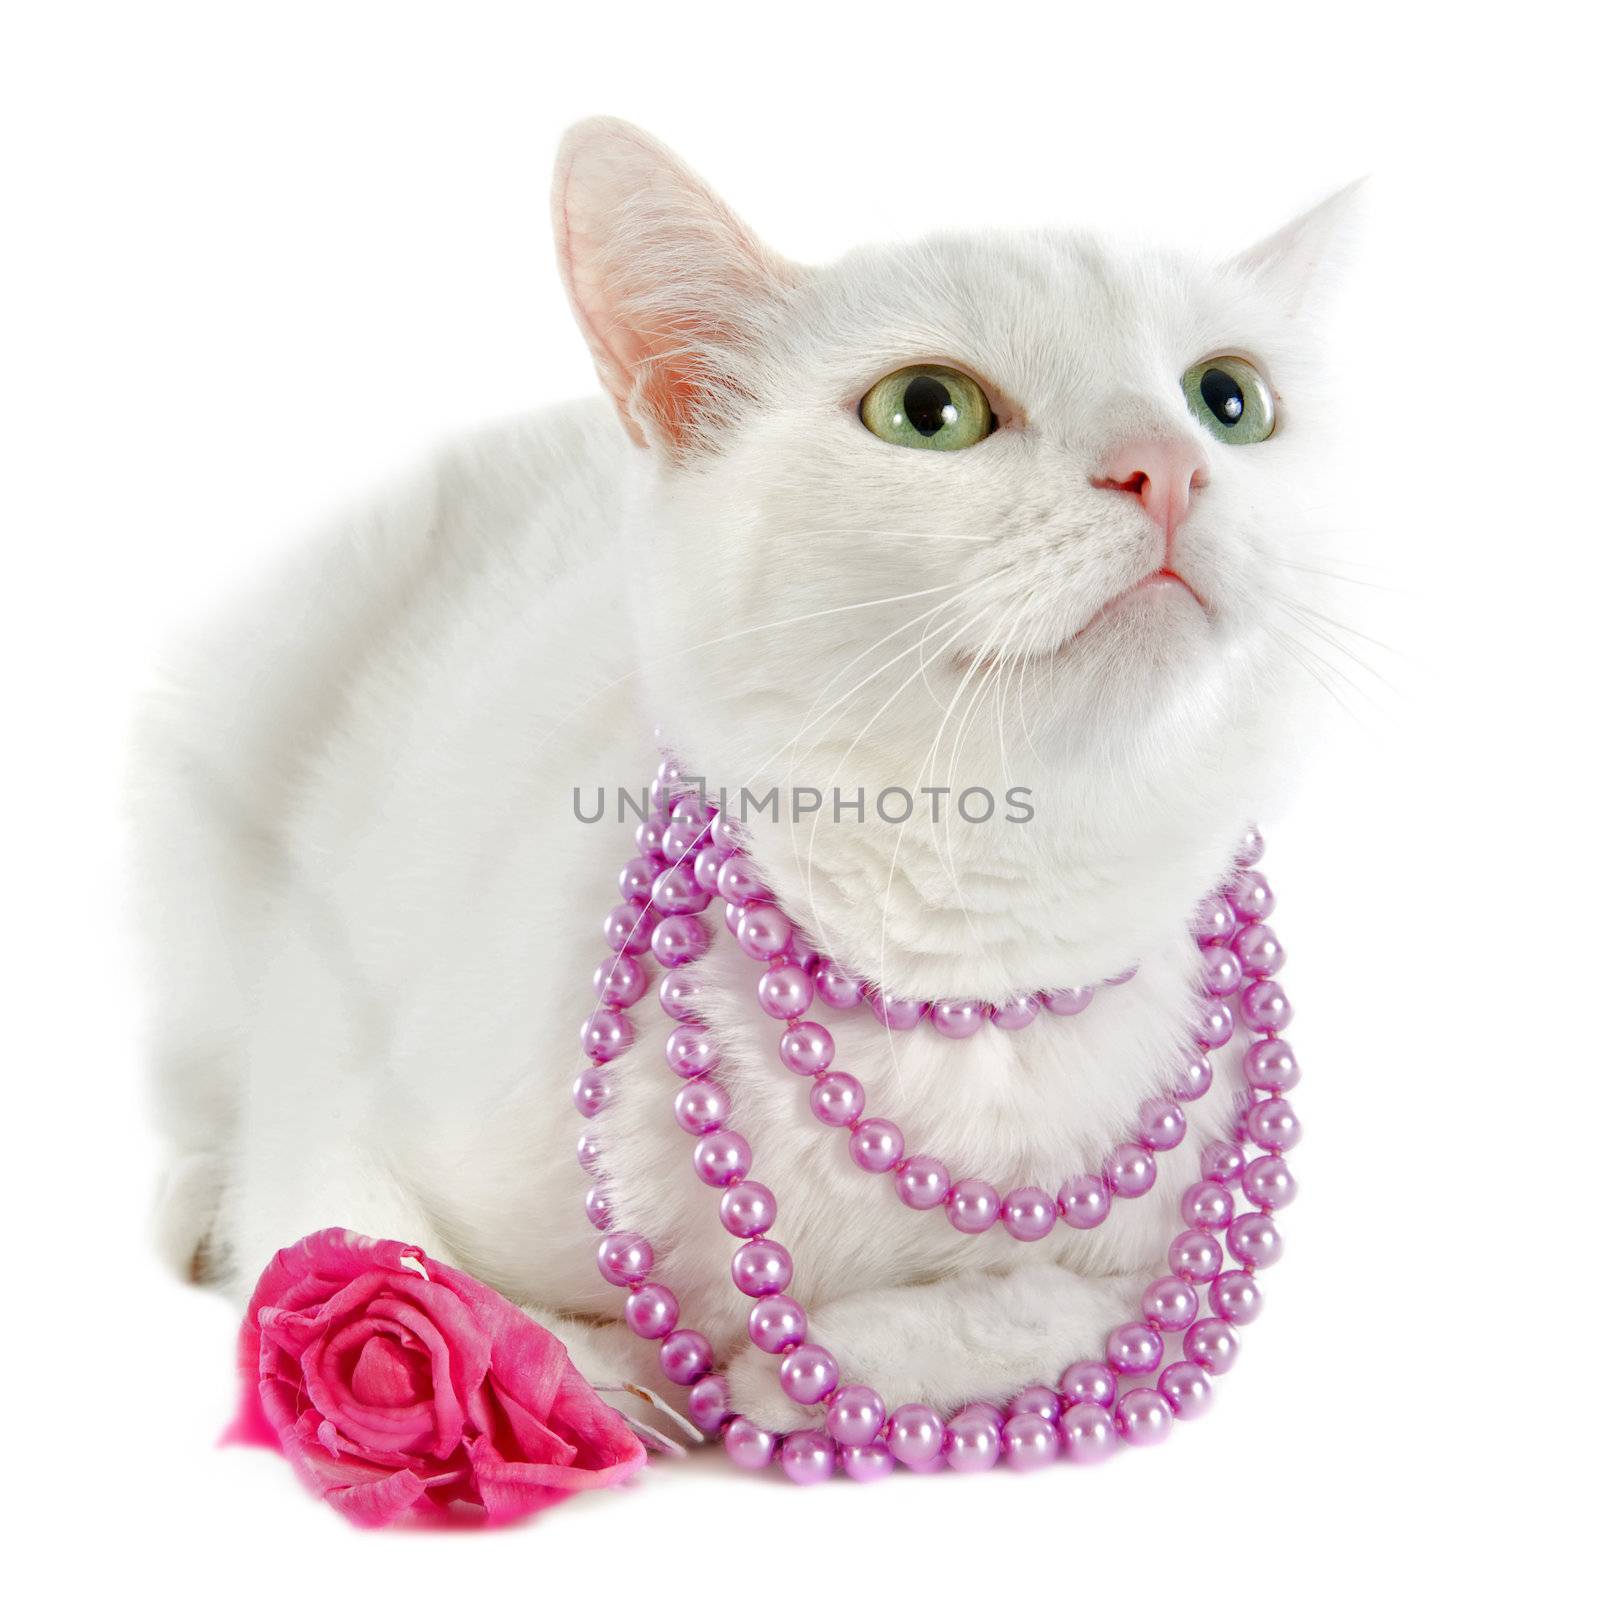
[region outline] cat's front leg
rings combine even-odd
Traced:
[[[975,1272],[934,1283],[860,1292],[814,1309],[807,1336],[835,1354],[844,1382],[865,1383],[878,1391],[889,1408],[920,1400],[946,1413],[972,1400],[1002,1401],[1031,1383],[1053,1384],[1070,1361],[1102,1355],[1107,1333],[1134,1315],[1147,1274],[1085,1278],[1057,1265],[1042,1263],[1005,1273]],[[781,1390],[778,1359],[747,1345],[731,1362],[729,1376],[733,1408],[766,1427],[785,1432],[819,1425],[822,1407],[800,1407]]]

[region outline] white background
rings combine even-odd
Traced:
[[[1463,5],[1421,22],[1406,7],[1115,6],[964,4],[525,7],[277,5],[8,6],[0,54],[5,753],[5,1360],[0,1473],[14,1477],[6,1563],[37,1563],[32,1590],[145,1580],[173,1595],[512,1583],[539,1592],[743,1592],[761,1573],[932,1595],[1028,1580],[1038,1592],[1290,1592],[1535,1589],[1577,1553],[1593,1514],[1595,1410],[1593,696],[1595,513],[1591,39],[1530,4],[1484,28]],[[819,260],[857,240],[961,222],[1084,222],[1232,248],[1354,175],[1372,173],[1370,233],[1340,324],[1359,412],[1348,562],[1373,602],[1339,723],[1292,814],[1269,829],[1307,1076],[1290,1251],[1210,1419],[1104,1469],[796,1489],[703,1460],[484,1539],[356,1534],[303,1494],[276,1456],[212,1448],[231,1407],[231,1312],[160,1275],[142,1233],[151,1177],[117,823],[125,719],[160,638],[242,582],[296,532],[446,431],[594,386],[554,276],[544,204],[550,161],[562,126],[597,110],[631,117],[677,146],[780,250]]]

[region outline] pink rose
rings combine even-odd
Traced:
[[[441,1512],[452,1505],[481,1508],[490,1524],[519,1519],[578,1490],[620,1484],[643,1465],[645,1451],[624,1420],[580,1376],[556,1337],[487,1286],[407,1245],[329,1228],[277,1253],[259,1280],[241,1329],[238,1352],[245,1393],[229,1437],[279,1447],[309,1486],[355,1523],[378,1527],[410,1511]]]

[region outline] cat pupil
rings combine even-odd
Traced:
[[[1240,385],[1222,369],[1210,368],[1203,375],[1200,385],[1200,393],[1207,406],[1225,426],[1233,426],[1242,418],[1245,408],[1243,393]]]
[[[958,417],[948,388],[939,379],[926,375],[920,375],[907,384],[902,404],[905,417],[922,436],[930,437]]]

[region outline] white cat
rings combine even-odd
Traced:
[[[160,1216],[166,1252],[243,1298],[274,1249],[329,1224],[413,1242],[493,1283],[561,1333],[589,1378],[660,1383],[652,1351],[617,1323],[622,1295],[599,1279],[574,1139],[597,1132],[614,1217],[654,1240],[660,1272],[728,1364],[736,1406],[775,1427],[797,1423],[770,1358],[750,1349],[713,1192],[693,1176],[661,1054],[668,1023],[647,1000],[604,1117],[584,1125],[569,1103],[601,933],[633,824],[579,822],[573,800],[649,782],[658,724],[687,769],[717,788],[866,794],[865,810],[750,818],[750,848],[762,875],[819,947],[894,995],[994,1000],[1140,969],[1081,1014],[959,1041],[882,1029],[866,1011],[821,1014],[870,1103],[959,1173],[1047,1186],[1098,1163],[1170,1075],[1194,1005],[1193,907],[1223,873],[1245,824],[1275,802],[1309,672],[1301,671],[1322,556],[1309,515],[1326,446],[1308,312],[1350,205],[1341,194],[1238,258],[1216,264],[1053,232],[940,236],[807,269],[775,258],[672,156],[629,125],[600,119],[569,133],[556,172],[554,221],[564,278],[611,401],[567,404],[450,448],[401,491],[328,537],[211,638],[150,717],[144,751],[145,838],[164,1000],[157,1048],[171,1157]],[[1230,1121],[1230,1053],[1152,1197],[1116,1208],[1106,1226],[1025,1245],[908,1210],[806,1111],[806,1084],[780,1068],[750,966],[716,918],[704,1000],[741,1130],[751,1138],[816,1336],[891,1403],[999,1398],[1094,1352],[1162,1252],[1199,1146]],[[971,823],[925,802],[901,825],[880,818],[874,796],[936,787],[1028,792],[1031,821]],[[880,380],[920,364],[937,387]]]

